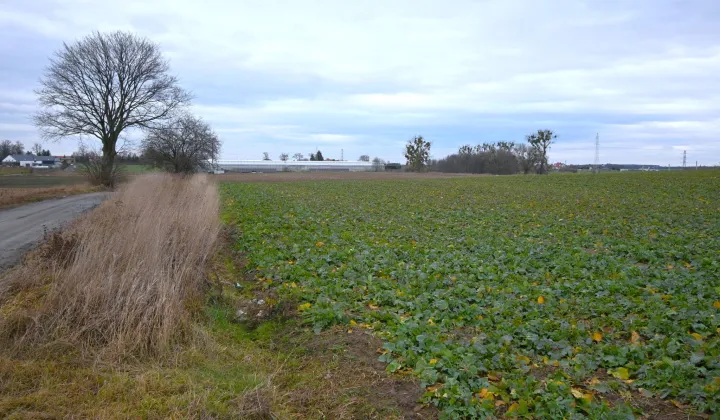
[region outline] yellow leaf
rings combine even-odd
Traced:
[[[601,333],[597,332],[596,332],[592,334],[592,339],[597,342],[599,342],[602,340],[603,336]]]
[[[372,304],[368,304],[368,307],[373,310],[376,310],[380,308],[376,305]]]
[[[350,334],[354,331],[352,329],[348,329],[347,332],[349,334]]]
[[[497,381],[500,379],[497,376],[489,374],[490,375],[487,375],[488,380],[493,381]]]
[[[692,333],[689,335],[693,336],[696,340],[700,341],[704,338],[698,333]]]
[[[429,318],[428,320],[428,324],[431,325],[435,325],[435,323],[432,318]]]
[[[429,364],[433,365],[437,363],[438,361],[438,359],[434,358],[429,360]]]
[[[350,323],[351,326],[356,326],[357,324],[358,323],[354,320],[351,320]]]
[[[531,363],[530,362],[530,360],[527,356],[519,355],[515,357],[517,358],[517,360],[525,362],[527,364]]]
[[[624,367],[620,367],[613,371],[609,372],[613,376],[619,379],[624,380],[628,380],[630,375],[628,369]]]
[[[640,340],[640,336],[636,331],[632,331],[631,336],[631,343],[636,343]]]
[[[506,413],[506,414],[510,414],[514,412],[514,411],[518,409],[519,405],[518,403],[515,403],[511,404]]]
[[[503,400],[499,400],[495,402],[495,407],[499,407],[504,405],[506,404]]]
[[[483,388],[479,391],[478,396],[481,398],[485,398],[488,394],[489,392],[487,388]],[[491,392],[490,394],[492,394]]]
[[[539,296],[537,299],[537,303],[540,304],[544,304],[545,302],[545,298],[543,296]]]
[[[298,308],[299,311],[303,311],[308,309],[312,306],[311,303],[306,303],[299,305]]]
[[[720,301],[715,301],[713,305],[716,309],[720,309]]]
[[[598,379],[594,377],[590,379],[588,383],[590,385],[596,385],[600,383],[599,379]]]
[[[579,399],[583,398],[584,394],[582,391],[576,388],[571,388],[571,392],[574,397],[578,399]]]
[[[436,392],[444,386],[444,384],[440,383],[428,387],[425,389],[429,392]]]
[[[319,247],[320,247],[324,246],[324,242],[318,241],[317,243],[316,241],[316,246]]]
[[[678,408],[683,409],[688,407],[675,400],[670,400],[671,403]]]

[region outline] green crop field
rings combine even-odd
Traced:
[[[238,226],[242,236],[236,247],[246,253],[250,271],[285,300],[296,302],[304,320],[318,330],[338,324],[370,330],[384,341],[384,354],[379,355],[389,371],[416,376],[426,390],[425,401],[437,405],[447,417],[508,416],[554,418],[624,418],[643,412],[637,400],[706,413],[720,412],[720,171],[690,171],[686,172],[465,178],[386,181],[338,181],[252,184],[222,184],[225,223]]]

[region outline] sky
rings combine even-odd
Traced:
[[[264,151],[276,160],[281,153],[308,155],[318,149],[331,158],[354,160],[363,154],[403,163],[404,142],[418,134],[432,142],[431,157],[440,158],[455,151],[462,145],[501,141],[523,142],[526,135],[541,129],[551,129],[559,135],[548,156],[552,162],[593,163],[595,136],[600,135],[600,162],[681,165],[684,150],[689,164],[714,165],[720,164],[720,2],[716,0],[407,0],[246,0],[226,1],[134,0],[112,1],[76,0],[0,0],[0,139],[20,140],[28,147],[40,141],[55,154],[68,154],[77,149],[78,138],[43,143],[31,119],[38,106],[34,90],[54,51],[95,31],[130,30],[159,44],[181,85],[194,95],[192,111],[212,125],[222,141],[222,159],[261,159]],[[129,147],[137,146],[143,133],[132,130],[125,135]],[[99,146],[98,140],[84,139],[89,144]]]

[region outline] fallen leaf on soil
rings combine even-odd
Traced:
[[[430,392],[436,392],[444,386],[444,384],[440,383],[433,385],[426,388],[427,391]]]

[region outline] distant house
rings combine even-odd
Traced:
[[[29,167],[33,166],[38,157],[34,155],[30,154],[25,154],[19,155],[9,155],[1,161],[3,164],[12,165],[17,165],[23,167]]]
[[[30,167],[51,168],[60,167],[62,163],[62,159],[60,157],[52,156],[38,156],[30,154],[25,154],[21,155],[10,155],[2,160],[3,165],[8,165],[24,167]]]

